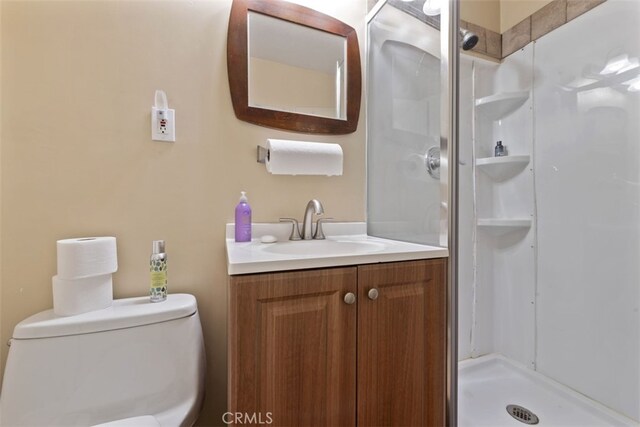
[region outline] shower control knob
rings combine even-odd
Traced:
[[[425,165],[428,172],[431,177],[438,180],[440,179],[440,169],[441,163],[440,152],[440,148],[437,146],[431,146],[428,150],[424,157]]]
[[[354,293],[348,292],[350,293],[345,294],[344,298],[344,302],[349,305],[351,305],[355,303],[356,301],[356,297]]]
[[[374,300],[375,300],[378,298],[379,294],[378,290],[375,288],[373,288],[369,290],[367,296],[368,294],[369,299]]]

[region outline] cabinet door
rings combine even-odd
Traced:
[[[237,276],[230,279],[229,348],[229,412],[260,413],[264,422],[269,412],[275,426],[355,426],[356,360],[356,334],[357,304],[348,304],[344,302],[345,293],[356,293],[357,267]]]
[[[445,423],[446,310],[445,289],[446,261],[442,259],[370,265],[358,267],[358,397],[357,422],[359,426],[433,426],[442,427]],[[378,293],[377,299],[371,299],[368,292],[375,288]]]

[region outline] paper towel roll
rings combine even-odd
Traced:
[[[273,174],[298,175],[342,175],[343,167],[343,152],[341,146],[337,144],[296,141],[287,140],[267,139],[267,148],[268,152],[266,162],[267,171]]]
[[[117,258],[116,241],[115,237],[89,237],[85,238],[66,239],[57,241],[57,277],[65,279],[75,279],[110,274],[117,271]]]
[[[96,276],[79,279],[64,279],[57,276],[52,277],[54,314],[61,316],[70,316],[110,307],[113,301],[112,278],[111,274]]]

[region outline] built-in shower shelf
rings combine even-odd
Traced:
[[[500,93],[476,99],[475,104],[477,111],[484,116],[492,120],[499,120],[507,116],[515,111],[525,103],[529,97],[529,91],[516,92]]]
[[[477,168],[488,175],[496,181],[501,181],[514,176],[523,170],[530,162],[530,155],[511,155],[511,156],[480,158],[476,160],[476,164]]]
[[[501,235],[509,232],[529,229],[532,223],[531,219],[527,218],[516,219],[496,218],[477,219],[477,227],[495,235]]]

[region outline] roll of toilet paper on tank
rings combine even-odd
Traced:
[[[57,277],[65,279],[75,279],[111,274],[117,271],[117,258],[116,241],[115,237],[88,237],[84,238],[78,238],[61,240],[57,241]]]
[[[273,174],[286,175],[342,175],[343,169],[343,152],[340,144],[310,142],[286,140],[268,139],[266,147],[268,151],[266,162],[267,171]]]
[[[112,274],[106,274],[97,276],[81,278],[82,279],[65,279],[55,276],[52,278],[54,314],[61,316],[70,316],[110,307],[113,301]]]

